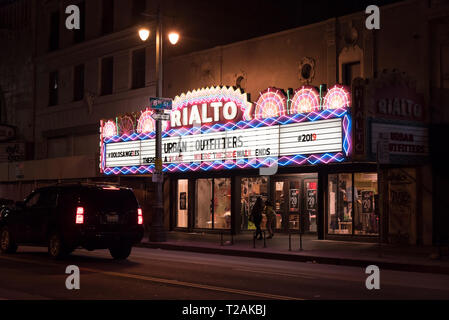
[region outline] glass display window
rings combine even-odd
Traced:
[[[283,181],[275,181],[275,193],[274,197],[275,199],[274,203],[276,215],[276,226],[277,230],[282,228],[283,214],[283,210],[285,206],[285,199],[284,188],[285,182]]]
[[[343,173],[341,174],[332,174],[328,176],[328,234],[366,235],[373,236],[377,236],[379,231],[378,204],[378,188],[377,173]]]
[[[353,214],[352,209],[353,202],[352,181],[352,174],[342,174],[335,174],[329,175],[328,180],[328,234],[352,234],[352,218]]]
[[[214,218],[214,229],[231,229],[231,179],[222,178],[218,179],[214,179],[214,208],[213,212]]]
[[[354,178],[354,187],[355,219],[354,224],[355,234],[362,235],[378,235],[378,210],[377,206],[378,192],[378,188],[377,173],[355,173]]]
[[[246,177],[241,179],[241,230],[256,230],[254,223],[249,220],[252,208],[256,201],[259,196],[263,198],[264,204],[268,199],[268,178],[264,177],[256,177],[246,178]],[[264,228],[266,221],[264,216],[260,227]]]
[[[181,228],[187,228],[188,226],[188,198],[189,200],[188,193],[188,182],[187,178],[182,180],[178,180],[177,192],[178,196],[177,195],[178,203],[177,201],[176,223],[176,227]]]
[[[196,182],[196,190],[195,223],[195,228],[213,229],[213,212],[212,208],[213,190],[213,179],[197,179]]]
[[[195,222],[195,228],[212,229],[231,229],[231,179],[227,178],[217,178],[213,179],[200,179],[196,180],[196,199]]]

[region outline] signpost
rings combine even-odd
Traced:
[[[162,183],[163,181],[163,174],[161,173],[154,172],[152,176],[152,182],[158,183]]]
[[[170,119],[170,114],[156,112],[151,115],[154,120],[159,121],[157,120],[165,121],[169,121]]]
[[[172,108],[172,99],[166,98],[157,98],[151,97],[149,98],[150,106],[151,108],[157,110],[171,110]]]
[[[156,158],[155,161],[155,170],[161,172],[162,170],[162,159],[160,158]]]
[[[172,99],[164,98],[156,98],[150,97],[149,100],[151,108],[156,112],[152,114],[152,118],[156,121],[156,143],[155,150],[156,148],[155,166],[151,181],[157,183],[157,221],[154,227],[153,233],[158,233],[159,235],[150,235],[154,240],[161,241],[165,241],[165,234],[163,237],[162,234],[163,226],[161,225],[163,213],[163,194],[162,149],[162,125],[161,121],[166,121],[170,119],[170,115],[164,113],[164,110],[172,110]]]

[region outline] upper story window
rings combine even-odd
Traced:
[[[141,23],[144,19],[144,17],[142,14],[146,9],[146,0],[133,0],[132,3],[132,20],[133,24],[137,23]]]
[[[132,88],[134,89],[139,88],[143,88],[145,85],[145,66],[146,62],[145,55],[145,48],[144,48],[133,51],[132,56]]]
[[[102,32],[103,36],[105,34],[112,33],[114,29],[114,0],[103,0],[102,3]]]
[[[113,90],[113,57],[106,57],[108,58],[103,58],[101,62],[101,95],[105,95],[112,94]]]
[[[80,29],[78,29],[74,30],[74,42],[77,43],[83,42],[85,39],[85,2],[83,1],[77,4],[79,8],[80,12]]]
[[[74,101],[78,101],[83,99],[84,97],[84,65],[82,64],[83,65],[79,65],[74,68],[74,85],[73,87],[74,91],[73,93],[74,97]]]
[[[53,106],[58,104],[58,92],[59,88],[58,71],[54,71],[49,74],[49,106]]]
[[[356,78],[361,77],[361,67],[360,60],[356,62],[346,63],[342,65],[342,76],[343,84],[348,86],[352,86],[352,81]]]
[[[49,50],[51,51],[59,49],[59,11],[56,11],[51,13],[50,17],[49,34]]]

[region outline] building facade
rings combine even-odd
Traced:
[[[13,4],[0,7],[0,39],[3,49],[0,54],[0,151],[0,162],[6,162],[23,161],[32,158],[33,151],[31,142],[33,138],[33,74],[34,70],[33,57],[34,44],[30,35],[33,33],[32,3],[25,1],[18,1]]]
[[[444,1],[407,1],[381,8],[381,30],[368,30],[365,26],[366,15],[362,12],[240,42],[164,60],[164,96],[171,98],[202,88],[233,88],[248,94],[247,102],[255,106],[268,88],[277,88],[286,101],[284,105],[287,113],[296,89],[312,88],[321,100],[335,84],[346,85],[350,103],[343,106],[351,121],[350,140],[353,145],[343,161],[300,164],[281,166],[275,175],[261,175],[258,168],[238,168],[210,170],[168,170],[170,163],[165,163],[165,227],[171,230],[245,232],[253,228],[247,217],[255,197],[260,196],[273,202],[278,215],[276,228],[285,232],[303,231],[316,233],[319,239],[346,239],[423,244],[438,244],[444,237],[436,236],[437,221],[444,221],[444,187],[447,181],[444,174],[435,179],[436,165],[429,161],[436,149],[431,147],[433,124],[438,122],[443,131],[448,122],[447,100],[447,47],[448,3]],[[100,122],[115,121],[116,136],[121,137],[126,124],[117,122],[129,118],[128,133],[138,132],[139,119],[147,109],[149,97],[155,96],[154,57],[155,46],[151,43],[145,44],[138,39],[133,17],[141,10],[154,10],[150,1],[93,1],[78,2],[82,14],[82,29],[76,32],[65,28],[65,7],[74,1],[37,1],[34,11],[36,30],[35,76],[32,106],[34,113],[34,160],[1,163],[1,197],[18,199],[34,187],[62,180],[113,181],[134,187],[146,214],[146,222],[151,223],[154,186],[151,180],[151,163],[144,172],[105,171],[100,159]],[[396,19],[398,15],[404,17],[399,25]],[[444,227],[437,234],[446,234]]]

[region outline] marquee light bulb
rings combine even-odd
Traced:
[[[178,42],[180,37],[179,33],[175,32],[170,32],[172,33],[169,33],[168,37],[171,44],[174,45]]]
[[[139,31],[139,36],[142,41],[146,41],[149,37],[150,33],[150,30],[146,28],[141,28]]]

